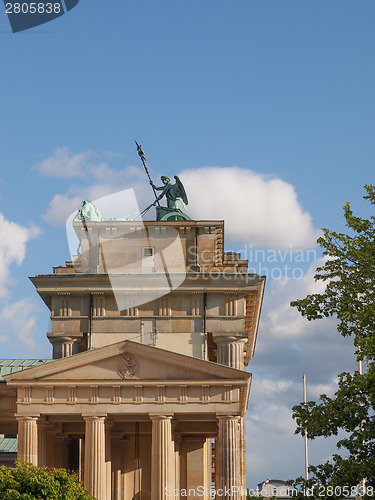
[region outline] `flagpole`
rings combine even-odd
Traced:
[[[307,440],[307,429],[305,425],[304,432],[304,438],[305,466],[305,479],[307,482],[308,478],[308,459]],[[306,374],[303,374],[303,385],[304,403],[306,409],[307,398],[306,397]]]
[[[363,374],[362,368],[361,351],[361,345],[359,342],[358,347],[358,353],[357,357],[358,363],[358,370],[359,376]],[[360,499],[363,495],[361,494],[364,493],[365,485],[366,485],[365,478],[361,478],[360,482],[359,483],[359,495]],[[360,430],[361,434],[363,433],[363,429],[364,423],[363,418],[360,423]],[[357,336],[359,336],[360,330],[359,320],[357,318]],[[358,304],[360,299],[360,294],[357,290],[357,298]],[[363,406],[363,401],[360,400],[359,403],[360,406]],[[362,437],[362,446],[364,443],[364,441]],[[358,264],[356,268],[356,269],[358,273]]]

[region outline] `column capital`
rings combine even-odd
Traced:
[[[68,342],[74,342],[79,337],[76,337],[68,335],[63,335],[56,337],[57,336],[51,337],[49,339],[51,343]]]
[[[15,417],[18,422],[33,421],[38,421],[39,417],[40,419],[40,414],[32,415],[25,415],[15,414]]]
[[[170,420],[174,417],[174,413],[149,413],[149,416],[152,421],[169,420]]]
[[[221,414],[223,415],[217,414],[216,416],[217,420],[235,420],[239,420],[241,416],[240,415],[230,414]]]
[[[230,333],[220,332],[216,332],[214,333],[213,334],[213,340],[216,344],[225,343],[230,343],[234,342],[245,343],[248,341],[248,334],[244,332]]]
[[[100,420],[104,420],[107,418],[107,414],[85,414],[87,415],[82,414],[82,418],[87,422]]]

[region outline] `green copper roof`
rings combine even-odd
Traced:
[[[29,368],[43,364],[52,361],[51,359],[0,359],[0,382],[4,382],[3,376],[12,373]]]
[[[18,439],[16,438],[0,438],[0,453],[16,453],[17,451],[17,445]]]

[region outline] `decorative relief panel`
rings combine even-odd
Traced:
[[[68,403],[71,404],[76,404],[77,400],[77,390],[76,386],[69,386],[68,389]]]
[[[126,352],[122,357],[118,371],[119,376],[124,379],[128,379],[134,377],[135,375],[138,371],[138,362],[134,355],[130,353]]]
[[[159,306],[159,316],[171,316],[172,312],[170,307],[169,306],[169,299],[168,297],[164,297],[160,299]]]
[[[191,315],[194,316],[199,316],[200,314],[200,309],[202,302],[202,297],[200,292],[198,296],[198,294],[192,294],[191,301]]]
[[[232,385],[225,385],[224,387],[223,398],[224,402],[231,402],[232,400]]]
[[[180,385],[180,403],[185,404],[183,403],[187,403],[188,399],[187,392],[187,385]]]
[[[93,316],[100,317],[104,317],[105,315],[105,298],[104,293],[93,293]]]
[[[114,404],[120,404],[121,400],[121,390],[120,386],[113,386],[113,393],[112,400]]]
[[[209,392],[210,386],[208,385],[203,385],[202,388],[202,402],[205,403],[209,403],[210,401],[210,396]]]
[[[59,297],[59,316],[68,317],[66,316],[71,316],[70,293],[58,293]]]
[[[166,399],[165,394],[165,385],[158,385],[157,388],[157,401],[160,403],[164,403]]]
[[[53,404],[54,402],[54,387],[52,386],[46,386],[46,393],[45,400],[47,404]]]
[[[135,402],[139,404],[143,402],[143,389],[141,385],[137,386],[134,386],[134,398]]]
[[[27,404],[29,404],[31,403],[32,395],[32,389],[30,386],[26,386],[25,388],[24,386],[24,393],[23,402]]]
[[[90,386],[90,395],[89,399],[90,403],[95,404],[97,404],[99,400],[99,390],[98,386]]]
[[[225,303],[225,310],[224,312],[225,316],[237,316],[238,312],[237,301],[237,295],[231,294],[226,294]]]

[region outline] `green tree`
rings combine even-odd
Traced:
[[[70,473],[63,469],[50,469],[36,467],[30,464],[25,464],[17,461],[14,469],[3,466],[0,467],[0,500],[94,500],[89,491],[85,489],[79,481],[76,473]]]
[[[320,396],[320,401],[301,404],[293,408],[293,416],[297,424],[296,433],[303,434],[306,426],[308,439],[337,435],[340,430],[345,431],[344,436],[338,441],[337,446],[341,451],[340,455],[336,453],[329,462],[310,468],[311,479],[307,484],[301,477],[293,484],[307,487],[316,484],[337,486],[336,492],[340,493],[340,487],[357,485],[362,478],[366,478],[366,486],[375,486],[375,422],[374,418],[375,402],[375,216],[365,219],[354,216],[348,201],[343,208],[348,234],[336,232],[325,228],[318,241],[326,258],[324,265],[316,270],[315,280],[325,283],[325,291],[320,294],[312,294],[303,299],[291,303],[310,321],[332,316],[338,319],[338,331],[343,337],[352,336],[357,359],[364,362],[366,369],[363,374],[346,372],[339,374],[338,390],[332,398],[324,394]],[[375,188],[371,185],[364,185],[367,192],[364,198],[375,206]],[[341,494],[327,495],[332,499],[346,496]]]

